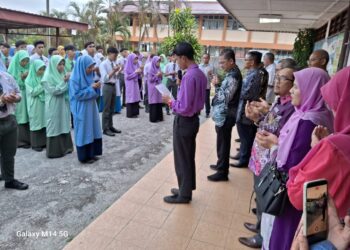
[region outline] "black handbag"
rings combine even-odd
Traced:
[[[258,205],[262,212],[276,216],[281,215],[284,210],[285,204],[288,198],[287,194],[286,184],[288,177],[287,173],[281,172],[277,169],[277,163],[274,161],[273,163],[269,163],[264,167],[259,176],[259,180],[254,186],[254,190],[256,194],[256,202],[260,205]]]

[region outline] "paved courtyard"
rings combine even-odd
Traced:
[[[89,165],[84,165],[79,163],[76,156],[76,152],[59,159],[47,159],[44,152],[39,153],[29,149],[21,149],[17,151],[15,172],[17,178],[29,184],[29,191],[19,191],[5,190],[1,181],[0,186],[0,249],[23,249],[48,250],[61,249],[89,224],[110,206],[172,150],[172,126],[173,116],[165,116],[165,122],[153,124],[148,121],[148,115],[142,109],[139,119],[126,119],[124,109],[121,115],[114,115],[115,127],[122,130],[122,134],[111,137],[103,137],[104,154],[97,163]],[[207,119],[201,117],[202,122]]]

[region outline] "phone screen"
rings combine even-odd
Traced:
[[[306,210],[306,235],[310,244],[316,242],[326,239],[327,235],[328,220],[327,201],[328,194],[327,193],[327,182],[324,180],[319,180],[321,181],[312,182],[307,185],[306,190],[306,202],[305,206]]]

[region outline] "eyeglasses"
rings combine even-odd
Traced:
[[[275,77],[275,81],[277,82],[284,81],[289,81],[293,82],[294,80],[295,79],[291,79],[286,76],[282,76],[284,75],[280,76],[276,75]]]

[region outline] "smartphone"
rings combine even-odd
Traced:
[[[327,239],[328,227],[328,187],[327,180],[323,179],[318,179],[320,180],[316,180],[304,183],[303,209],[304,234],[310,244],[325,240]]]

